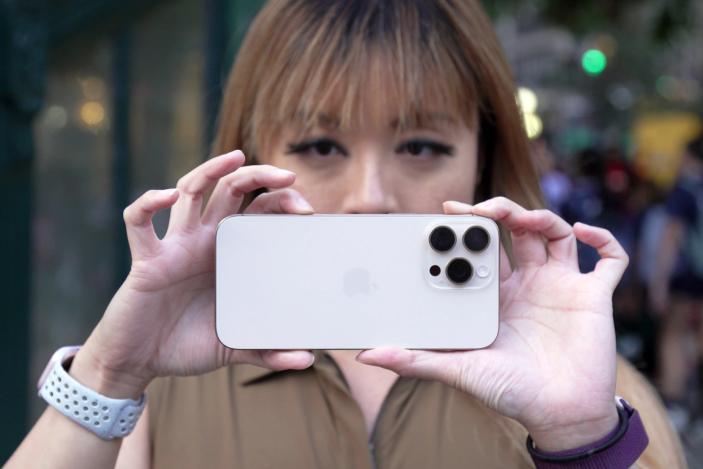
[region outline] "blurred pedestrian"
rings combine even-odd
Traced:
[[[687,403],[687,387],[700,361],[703,328],[699,317],[703,298],[703,132],[687,145],[676,182],[665,204],[667,218],[657,256],[656,266],[650,278],[649,293],[652,310],[662,316],[659,349],[658,379],[661,392],[666,402],[675,425],[680,429],[684,428],[690,420],[690,412]]]

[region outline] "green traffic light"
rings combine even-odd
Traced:
[[[597,49],[590,49],[583,53],[582,60],[582,66],[585,72],[590,75],[598,75],[602,73],[606,67],[607,63],[607,59],[604,53]]]

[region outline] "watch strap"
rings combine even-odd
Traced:
[[[70,375],[64,367],[72,358],[74,353],[56,360],[43,381],[38,393],[46,402],[67,417],[94,433],[102,439],[107,440],[124,437],[132,431],[146,404],[146,395],[142,394],[139,400],[127,399],[115,399],[104,396],[81,384]]]
[[[556,469],[560,468],[589,469],[626,469],[631,467],[645,450],[649,442],[644,426],[638,412],[622,398],[616,397],[619,419],[618,426],[606,436],[595,442],[578,448],[557,452],[544,452],[536,448],[528,435],[527,448],[538,469]]]

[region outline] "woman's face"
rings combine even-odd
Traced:
[[[328,116],[319,120],[320,124],[307,133],[302,133],[293,126],[283,129],[278,140],[273,142],[268,153],[260,156],[261,163],[274,165],[295,172],[297,177],[293,187],[303,195],[318,213],[442,213],[441,203],[447,200],[457,200],[471,203],[477,181],[477,132],[460,121],[441,114],[433,114],[424,116],[422,127],[398,130],[393,115],[383,116],[377,125],[370,122],[359,128],[344,130],[335,125],[335,119]]]

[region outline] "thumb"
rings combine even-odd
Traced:
[[[401,376],[432,380],[440,381],[453,386],[457,384],[460,376],[460,359],[457,355],[466,351],[449,351],[445,352],[421,350],[412,350],[395,347],[381,347],[360,352],[356,358],[360,363],[385,368],[394,372]]]
[[[261,194],[254,199],[243,213],[273,213],[296,214],[310,214],[314,213],[314,209],[309,203],[297,190],[287,188]]]

